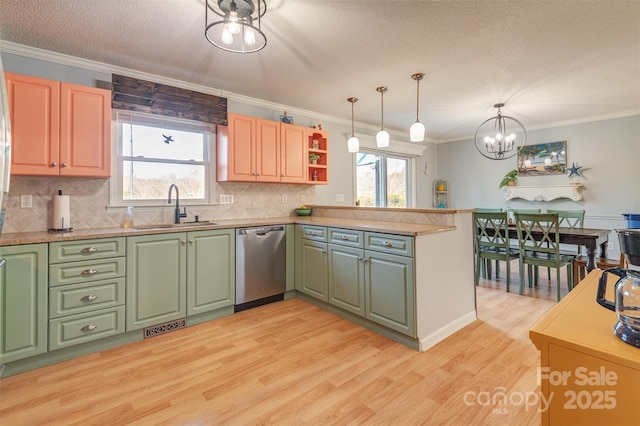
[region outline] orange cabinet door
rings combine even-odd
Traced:
[[[233,181],[255,181],[256,177],[255,166],[256,162],[255,145],[255,118],[251,117],[233,114],[228,114],[228,180]]]
[[[307,168],[306,127],[282,123],[281,124],[281,182],[286,183],[307,183]]]
[[[281,182],[280,171],[280,127],[278,122],[260,119],[256,119],[256,165],[257,181],[266,182]]]
[[[111,92],[107,90],[65,83],[61,83],[60,116],[61,123],[60,130],[60,176],[111,177],[111,154],[110,150],[111,136]]]
[[[59,159],[59,122],[60,82],[9,73],[5,74],[7,87],[12,135],[12,156],[11,175],[42,175],[57,176]]]

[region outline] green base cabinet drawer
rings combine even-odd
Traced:
[[[302,238],[316,241],[325,242],[327,241],[327,227],[308,225],[301,225],[302,234]]]
[[[370,250],[397,255],[412,257],[414,256],[414,237],[379,233],[365,232],[365,249]]]
[[[49,318],[52,319],[67,315],[77,314],[102,309],[108,308],[125,304],[125,279],[122,277],[113,279],[96,281],[89,283],[54,287],[49,290]]]
[[[101,259],[50,265],[49,270],[49,283],[50,287],[94,281],[104,279],[111,279],[125,276],[126,264],[124,256],[119,258]]]
[[[363,247],[363,237],[364,233],[361,231],[345,229],[335,228],[328,228],[328,234],[329,242],[332,243],[354,247],[361,248]]]
[[[49,350],[53,350],[99,339],[124,332],[125,328],[125,306],[121,306],[102,310],[55,319],[49,321]]]
[[[64,262],[71,262],[112,257],[118,257],[125,256],[126,245],[124,236],[119,238],[111,238],[88,240],[65,242],[54,242],[49,244],[49,263],[52,264]]]

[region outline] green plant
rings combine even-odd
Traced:
[[[310,161],[314,161],[320,159],[320,155],[319,155],[315,153],[310,153],[309,155],[309,159]]]
[[[518,171],[517,169],[513,169],[506,173],[502,179],[499,185],[499,188],[502,188],[506,186],[511,182],[516,182],[518,177]]]

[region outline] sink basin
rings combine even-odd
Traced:
[[[160,229],[180,228],[191,227],[203,226],[208,225],[218,225],[214,222],[204,221],[199,221],[197,222],[185,222],[178,224],[152,224],[135,226],[134,228],[139,230]]]

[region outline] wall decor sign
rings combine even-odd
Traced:
[[[517,158],[518,176],[536,176],[566,174],[567,168],[566,141],[560,141],[533,145],[527,145],[522,148],[518,154]]]

